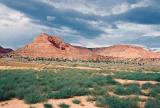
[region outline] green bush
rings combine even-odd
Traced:
[[[147,80],[145,81],[149,80],[160,81],[160,73],[151,73],[137,72],[119,72],[115,73],[114,77],[123,79],[136,80]]]
[[[160,85],[158,84],[159,85],[154,85],[156,86],[152,87],[151,92],[151,96],[156,97],[158,93],[159,95],[160,91]]]
[[[119,95],[127,95],[126,90],[123,86],[119,85],[118,84],[115,88],[115,93]]]
[[[0,101],[3,101],[8,100],[14,97],[14,92],[9,90],[9,91],[0,90]]]
[[[127,86],[127,91],[126,89],[127,94],[140,94],[141,90],[138,84],[131,84]]]
[[[107,97],[100,98],[96,100],[96,104],[98,107],[102,107],[117,108],[139,108],[139,107],[136,101],[128,99],[118,99],[120,98],[105,96]]]
[[[154,98],[160,101],[160,95],[158,95]]]
[[[82,102],[78,99],[75,99],[71,101],[75,104],[80,104]]]
[[[135,84],[131,84],[125,87],[121,85],[117,85],[115,88],[115,93],[119,95],[127,95],[136,94],[140,94],[141,90],[139,86],[140,85]]]
[[[81,96],[89,94],[88,93],[88,92],[85,88],[79,87],[64,87],[66,88],[62,88],[61,90],[54,94],[53,95],[54,98],[59,99],[70,98],[74,96]]]
[[[145,108],[160,108],[160,101],[158,100],[148,100],[145,104]]]
[[[68,69],[62,70],[60,68],[56,74],[53,69],[53,71],[39,71],[39,72],[32,70],[14,70],[14,72],[11,70],[0,71],[0,101],[12,99],[11,98],[25,99],[24,100],[29,103],[33,103],[41,101],[46,99],[47,98],[55,98],[53,97],[62,98],[67,98],[69,97],[87,95],[88,93],[88,87],[92,86],[95,84],[93,80],[92,74],[88,71],[84,71],[71,69]],[[53,92],[53,91],[57,91],[58,92]]]
[[[62,103],[58,105],[60,106],[58,107],[63,108],[69,108],[71,106],[64,103]]]
[[[30,93],[24,97],[25,102],[29,104],[34,104],[45,100],[45,99],[41,94],[37,93],[33,93],[35,92],[31,93]]]
[[[30,104],[44,101],[48,99],[54,98],[58,99],[63,98],[68,98],[76,96],[83,96],[88,95],[93,96],[95,101],[98,97],[101,97],[107,95],[107,87],[114,86],[113,89],[115,86],[115,91],[118,94],[128,95],[129,94],[139,94],[140,90],[140,88],[138,85],[134,84],[126,86],[117,86],[115,80],[111,77],[113,76],[106,76],[99,74],[98,75],[93,72],[93,70],[88,70],[68,69],[56,69],[51,71],[47,70],[40,71],[30,70],[6,70],[4,71],[0,70],[0,101],[7,100],[14,98],[23,99],[25,102]],[[152,89],[152,94],[157,95],[159,92],[159,85],[154,86]]]
[[[97,85],[101,85],[112,84],[113,85],[118,83],[110,76],[106,76],[98,75],[94,77],[93,80]]]
[[[94,90],[90,90],[90,95],[95,96],[102,96],[107,94],[107,91],[105,87],[101,87],[97,86],[92,89]]]
[[[44,104],[44,108],[53,108],[52,104]]]

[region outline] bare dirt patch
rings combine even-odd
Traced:
[[[123,85],[133,84],[131,83],[136,83],[140,85],[142,85],[146,83],[150,83],[154,85],[160,83],[156,81],[142,81],[132,80],[120,79],[116,79],[114,80]]]
[[[54,67],[61,68],[67,68],[76,69],[89,70],[102,70],[100,68],[96,68],[88,67],[81,67],[77,66],[79,67],[75,67],[63,66],[58,65]]]
[[[99,68],[90,67],[82,66],[74,66],[76,67],[72,66],[58,65],[57,64],[45,63],[29,62],[24,63],[26,62],[11,61],[8,61],[0,59],[0,70],[6,70],[19,69],[23,69],[21,70],[26,69],[30,69],[39,70],[48,69],[63,68],[75,69],[90,70],[102,70]]]
[[[97,107],[96,107],[94,103],[88,102],[87,101],[87,97],[81,96],[83,97],[77,97],[66,99],[51,99],[47,101],[49,102],[40,103],[29,105],[24,103],[24,101],[16,99],[13,99],[8,101],[0,102],[0,108],[31,108],[29,107],[38,108],[44,108],[44,106],[43,106],[45,103],[52,104],[54,108],[59,108],[58,105],[62,103],[64,103],[70,105],[70,108],[83,108],[81,107],[86,108],[99,108]],[[75,104],[71,101],[74,99],[78,99],[82,102],[79,104]]]

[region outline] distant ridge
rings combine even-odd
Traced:
[[[3,48],[1,45],[0,48],[0,55],[4,55],[4,54],[14,51],[12,49],[8,48]]]
[[[158,53],[150,51],[138,46],[126,45],[114,45],[109,47],[97,48],[90,48],[75,46],[72,45],[64,42],[62,39],[57,36],[51,35],[49,35],[45,33],[42,33],[36,37],[31,43],[15,51],[11,54],[12,56],[29,57],[36,58],[40,57],[45,58],[60,58],[72,60],[74,59],[77,60],[87,60],[96,59],[115,58],[133,58],[133,59],[137,58],[141,58],[145,59],[150,58],[160,58],[160,53]]]

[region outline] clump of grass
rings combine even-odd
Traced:
[[[70,105],[63,103],[59,104],[59,107],[62,108],[69,108],[70,106]]]
[[[128,99],[118,99],[120,98],[105,96],[107,97],[100,98],[96,100],[96,104],[98,107],[102,107],[117,108],[139,108],[139,107],[136,101]]]
[[[145,104],[145,108],[160,108],[160,101],[158,100],[148,100]]]
[[[44,108],[53,108],[52,104],[44,104]]]
[[[81,102],[81,100],[77,99],[75,99],[71,101],[75,104],[80,104]]]

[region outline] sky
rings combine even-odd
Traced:
[[[27,44],[31,42],[37,35],[41,33],[45,33],[58,36],[70,44],[88,47],[100,47],[112,45],[117,44],[133,44],[143,46],[150,48],[160,48],[160,5],[160,0],[0,0],[0,45],[5,47],[9,47],[15,49],[22,47]]]

